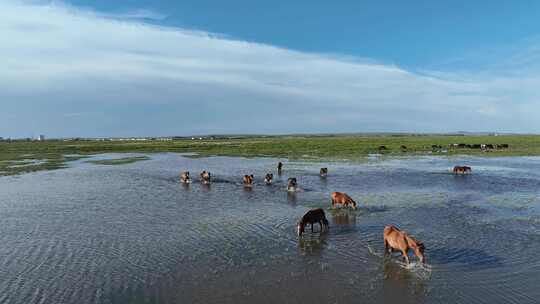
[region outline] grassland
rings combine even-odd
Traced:
[[[182,153],[195,152],[202,156],[218,155],[223,156],[241,156],[248,157],[267,156],[294,159],[353,160],[362,158],[372,153],[380,153],[391,156],[432,155],[473,155],[489,157],[496,156],[540,156],[540,136],[534,135],[490,136],[428,136],[424,135],[394,136],[386,135],[384,136],[302,136],[268,137],[248,137],[233,139],[215,139],[197,140],[185,139],[169,141],[96,141],[87,140],[71,141],[52,140],[41,142],[14,141],[10,142],[0,142],[0,175],[12,175],[28,172],[63,168],[71,161],[94,154],[134,152],[146,153],[169,152],[178,152]],[[457,143],[470,144],[491,144],[495,146],[499,144],[508,144],[509,148],[483,150],[476,148],[457,148],[449,146]],[[385,146],[386,150],[380,151],[379,146]],[[20,163],[33,161],[21,167]],[[434,144],[442,148],[433,148]],[[406,146],[406,150],[400,148]]]

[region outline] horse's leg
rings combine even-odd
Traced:
[[[314,232],[313,227],[313,223],[311,223],[311,232],[313,233]]]
[[[385,251],[385,255],[391,252],[390,251],[390,250],[388,242],[385,238],[384,240]]]

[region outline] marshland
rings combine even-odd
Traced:
[[[0,177],[0,261],[2,265],[0,302],[12,303],[281,303],[285,302],[336,303],[361,302],[392,303],[537,303],[540,296],[536,281],[540,274],[540,264],[536,258],[540,245],[540,157],[535,155],[540,146],[536,136],[480,137],[387,137],[258,138],[116,143],[87,141],[16,142],[1,144],[3,162],[20,162],[31,169],[1,169],[7,176]],[[427,262],[423,265],[410,253],[411,264],[404,263],[398,253],[384,255],[383,229],[387,225],[395,225],[424,243]],[[297,223],[307,210],[323,208],[330,228],[322,232],[307,229],[300,238],[295,231]],[[347,192],[357,203],[357,209],[332,207],[330,196],[333,191]],[[448,148],[453,143],[478,144],[508,144],[508,148],[491,150]],[[199,183],[198,173],[204,170],[212,172],[212,182],[207,185]],[[454,165],[468,165],[473,169],[471,174],[453,174]],[[191,171],[192,184],[181,184],[179,175],[182,170]],[[285,188],[289,177],[297,178],[299,188],[292,193]],[[241,177],[254,174],[253,186],[245,187]],[[268,186],[264,181],[265,173],[273,173],[273,181]],[[328,167],[328,176],[320,177],[319,169]],[[278,174],[276,165],[283,161],[282,173]],[[432,150],[432,144],[445,147]],[[378,151],[383,144],[388,150]]]

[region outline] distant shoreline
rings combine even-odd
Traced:
[[[60,140],[0,142],[0,175],[14,175],[28,172],[57,169],[66,167],[68,162],[90,155],[106,153],[128,153],[132,152],[149,153],[167,152],[188,153],[196,153],[201,156],[232,156],[255,157],[272,157],[288,159],[314,159],[327,160],[360,159],[376,153],[388,156],[471,155],[483,157],[526,156],[540,156],[540,135],[479,135],[475,136],[451,135],[398,135],[394,133],[389,135],[331,135],[250,136],[221,138],[214,136],[207,137],[174,139],[167,140],[159,139],[89,140],[80,139]],[[20,166],[21,162],[29,164]]]

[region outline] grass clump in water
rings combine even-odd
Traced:
[[[89,163],[101,165],[120,165],[134,163],[140,161],[149,160],[150,158],[146,156],[139,156],[135,157],[129,157],[117,159],[96,160],[94,160],[86,161]]]

